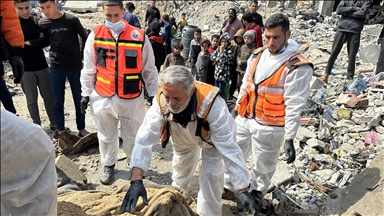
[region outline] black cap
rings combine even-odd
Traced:
[[[126,9],[128,10],[132,9],[135,10],[135,7],[133,3],[132,2],[128,2],[126,5]]]

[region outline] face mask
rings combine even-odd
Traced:
[[[106,20],[105,20],[104,24],[110,29],[113,31],[115,31],[123,27],[124,24],[123,21],[119,21],[115,23],[110,22]]]

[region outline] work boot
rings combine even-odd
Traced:
[[[262,192],[256,190],[252,190],[250,193],[251,197],[255,200],[257,207],[258,212],[261,212],[262,208],[262,202],[263,196]]]
[[[222,195],[222,199],[230,200],[234,200],[235,199],[235,195],[233,191],[227,190],[229,189],[224,188],[223,194]]]
[[[114,169],[115,165],[110,165],[112,166],[104,166],[104,167],[100,174],[100,182],[105,185],[110,184],[110,183],[113,179],[114,175]]]

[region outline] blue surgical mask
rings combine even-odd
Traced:
[[[115,23],[110,22],[106,20],[105,19],[104,23],[107,27],[113,31],[117,31],[117,30],[122,28],[124,24],[123,21],[119,21]]]

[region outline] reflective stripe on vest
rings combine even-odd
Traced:
[[[257,84],[254,82],[254,78],[257,66],[258,63],[264,50],[258,53],[252,65],[250,73],[250,82],[253,88],[248,88],[245,95],[240,101],[240,104],[238,110],[239,115],[248,118],[254,118],[259,123],[264,125],[285,127],[285,113],[284,92],[285,94],[284,86],[285,80],[288,74],[294,69],[302,65],[309,65],[313,67],[312,63],[306,60],[300,53],[293,56],[287,61],[269,77]]]
[[[197,102],[196,104],[197,126],[196,130],[195,135],[201,137],[202,140],[210,144],[213,144],[211,140],[211,136],[208,122],[207,122],[206,118],[210,110],[212,105],[220,90],[218,88],[208,84],[196,81],[195,83],[196,91],[196,98]],[[162,133],[160,138],[160,142],[163,148],[167,145],[170,135],[170,130],[168,122],[169,120],[170,112],[161,88],[159,88],[156,98],[162,113],[164,117],[165,122],[162,127]]]
[[[95,36],[93,43],[97,59],[96,65],[97,69],[96,76],[95,89],[98,94],[105,97],[110,97],[116,94],[121,98],[126,99],[131,99],[140,96],[142,89],[142,79],[141,75],[142,67],[142,50],[145,36],[143,30],[137,28],[127,24],[125,20],[122,21],[125,22],[126,26],[125,30],[120,34],[117,42],[114,38],[108,27],[101,25],[96,26],[94,30]]]

